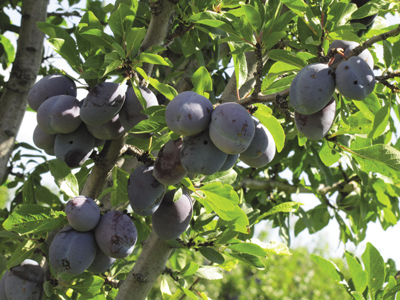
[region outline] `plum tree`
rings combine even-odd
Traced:
[[[101,125],[111,120],[119,111],[123,105],[125,101],[126,96],[125,94],[127,89],[126,85],[120,85],[116,83],[112,82],[102,82],[93,87],[90,91],[87,96],[83,101],[81,109],[81,117],[82,121],[89,125],[96,126]]]
[[[267,131],[268,139],[268,145],[266,149],[260,156],[256,157],[245,157],[247,156],[242,157],[240,154],[239,158],[240,160],[249,166],[255,168],[260,168],[265,166],[272,161],[275,156],[276,150],[276,146],[273,137],[269,131]]]
[[[182,180],[186,176],[187,172],[183,167],[181,163],[181,159],[180,152],[182,147],[183,141],[181,137],[176,140],[169,140],[160,150],[157,156],[154,167],[153,175],[157,180],[165,185],[171,185],[176,184]]]
[[[33,85],[28,94],[28,104],[34,111],[38,111],[39,108],[44,101],[49,98],[54,96],[63,95],[69,95],[75,97],[77,96],[76,86],[75,82],[66,76],[59,74],[51,74],[53,75],[48,75],[39,80],[38,82]]]
[[[132,208],[135,213],[144,216],[151,215],[159,206],[164,195],[166,189],[164,185],[156,179],[153,175],[154,166],[146,165],[141,165],[132,171],[129,177],[128,181],[127,192],[130,204]]]
[[[213,109],[211,102],[205,97],[198,94],[192,91],[186,91],[177,95],[168,105],[165,113],[165,117],[167,125],[171,130],[180,135],[190,136],[199,133],[208,127]]]
[[[314,141],[321,139],[327,134],[331,127],[333,123],[335,118],[336,108],[336,102],[333,97],[331,100],[322,110],[310,115],[303,115],[295,111],[295,124],[297,129],[306,136],[309,140]]]
[[[239,158],[239,154],[228,154],[224,164],[223,165],[218,171],[219,172],[227,171],[228,170],[232,168],[236,163],[238,158]]]
[[[45,132],[37,125],[33,133],[33,141],[36,146],[37,147],[44,150],[50,150],[54,151],[54,144],[55,142],[56,134],[49,134]]]
[[[290,103],[297,112],[306,115],[312,114],[322,109],[331,99],[335,89],[335,71],[327,65],[320,63],[313,63],[300,70],[293,80],[290,87]]]
[[[68,201],[65,207],[65,212],[70,226],[76,230],[82,232],[89,231],[95,228],[100,218],[100,210],[98,206],[95,201],[91,198],[83,196],[78,196]]]
[[[174,197],[177,190],[173,190],[166,193],[161,204],[159,208],[152,216],[152,221],[153,227],[156,233],[161,239],[166,240],[172,240],[178,238],[187,228],[190,222],[192,215],[193,210],[191,197],[187,192],[183,192],[178,200],[174,201]]]
[[[120,138],[125,132],[125,128],[122,126],[120,121],[119,114],[115,116],[109,121],[103,124],[94,126],[90,125],[86,125],[86,126],[88,130],[96,139],[103,140],[112,140]]]
[[[60,95],[49,98],[42,103],[37,112],[37,118],[38,126],[45,132],[50,134],[63,133],[70,133],[74,131],[79,127],[82,122],[80,115],[80,108],[81,104],[75,97],[67,95]]]
[[[359,46],[360,45],[356,42],[343,40],[334,40],[330,45],[328,49],[328,53],[333,49],[341,48],[344,49],[344,56],[348,56],[353,49]],[[374,61],[373,57],[371,53],[368,49],[364,49],[358,56],[359,57],[366,61],[372,70],[374,67]],[[335,65],[343,61],[343,57],[341,54],[337,53],[334,57],[335,57],[334,62],[333,62]]]
[[[7,300],[41,300],[43,292],[43,283],[45,279],[44,272],[41,266],[36,261],[29,259],[25,259],[21,264],[12,268],[2,276],[5,277],[4,285],[5,291],[5,295]]]
[[[50,245],[49,252],[49,261],[53,269],[58,273],[63,273],[73,275],[78,275],[84,272],[92,263],[96,255],[97,247],[95,237],[91,231],[85,232],[79,232],[75,230],[70,226],[67,226],[57,233]]]
[[[113,265],[117,258],[113,258],[108,256],[99,248],[98,247],[93,263],[87,268],[87,272],[88,271],[96,273],[102,273],[106,271]]]
[[[127,132],[130,130],[141,121],[149,118],[150,117],[140,112],[145,109],[142,105],[137,97],[133,88],[130,87],[127,89],[125,102],[121,109],[119,113],[120,122]],[[153,106],[158,105],[157,98],[151,90],[143,86],[138,86],[143,98],[146,102],[147,108]],[[150,136],[147,134],[139,134],[134,137],[143,137],[147,138]]]
[[[117,211],[110,211],[103,215],[102,215],[98,224],[95,229],[95,236],[97,244],[101,250],[108,256],[114,258],[124,258],[131,254],[136,243],[137,239],[137,231],[135,226],[131,219],[124,213]]]
[[[78,129],[71,133],[65,134],[60,133],[56,135],[54,147],[54,151],[57,159],[66,163],[71,168],[77,167],[83,164],[88,158],[92,152],[95,145],[95,139],[86,128],[85,124],[81,124],[81,125]]]
[[[375,77],[373,72],[365,61],[359,57],[354,56],[345,61],[341,62],[338,66],[336,70],[336,85],[340,93],[344,96],[351,99],[356,100],[362,100],[366,98],[374,89],[375,85]]]
[[[257,120],[254,120],[255,129],[255,133],[254,137],[249,146],[245,151],[240,154],[243,157],[252,157],[252,158],[260,156],[267,148],[269,142],[268,137],[272,135],[268,135],[268,129],[262,124]]]
[[[209,131],[207,129],[202,132],[195,135],[190,136],[186,136],[183,141],[182,147],[180,153],[182,167],[189,173],[194,174],[199,174],[210,175],[215,173],[219,171],[223,165],[227,158],[227,154],[218,149],[214,144],[211,139],[209,135]]]
[[[239,104],[234,102],[227,103],[224,103],[216,107],[212,114],[212,118],[209,129],[209,134],[211,139],[217,148],[228,154],[238,154],[244,152],[249,146],[255,134],[255,128],[253,120],[251,116],[245,108]]]

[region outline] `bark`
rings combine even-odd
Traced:
[[[4,181],[8,174],[8,170],[7,165],[15,143],[15,139],[20,127],[27,105],[27,96],[31,87],[35,82],[41,63],[43,47],[44,34],[36,27],[36,22],[46,22],[46,16],[48,0],[26,0],[22,2],[21,24],[19,38],[17,44],[17,48],[16,57],[12,67],[9,81],[7,83],[0,99],[0,183]]]

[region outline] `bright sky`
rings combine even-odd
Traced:
[[[367,232],[367,238],[356,249],[353,244],[347,244],[346,249],[360,256],[364,250],[367,242],[371,243],[379,250],[385,261],[389,258],[394,259],[399,269],[400,265],[400,251],[398,250],[400,243],[396,242],[400,236],[400,225],[397,225],[384,231],[380,224],[370,223]],[[294,237],[293,228],[291,233],[292,247],[303,246],[308,247],[312,253],[314,248],[328,245],[330,254],[335,257],[343,257],[345,247],[341,242],[339,245],[339,227],[335,219],[325,228],[316,234],[310,235],[306,229],[298,237]],[[23,120],[20,132],[17,137],[18,142],[26,142],[33,145],[32,135],[36,124],[36,114],[27,112]],[[293,195],[293,200],[304,204],[303,209],[307,211],[315,206],[320,204],[320,201],[312,194]],[[269,233],[268,240],[280,241],[278,229],[271,228],[271,224],[267,222],[262,222],[257,227],[257,231],[264,227],[268,228]],[[65,70],[72,75],[72,69],[61,59],[54,59],[52,62],[60,68]],[[20,15],[15,13],[10,14],[6,12],[11,16],[12,20],[15,24],[20,24]],[[58,1],[50,0],[50,4],[49,11],[55,11],[58,7]],[[389,24],[399,24],[400,18],[395,18],[388,16],[387,20]],[[50,175],[44,178],[43,184],[55,186]],[[6,36],[15,44],[15,36],[9,32]],[[80,89],[81,93],[78,93],[78,99],[84,98],[84,92]],[[79,18],[71,17],[68,21],[76,22]],[[81,1],[77,6],[84,7],[86,1]],[[63,7],[68,7],[67,1],[63,1]],[[115,2],[111,0],[105,0],[106,4]],[[295,225],[295,219],[291,218],[291,224]],[[33,163],[29,167],[34,168]]]

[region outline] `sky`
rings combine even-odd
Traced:
[[[394,244],[400,235],[400,225],[389,228],[385,232],[379,223],[369,223],[366,238],[357,248],[349,242],[345,245],[339,242],[339,227],[335,219],[329,225],[320,231],[311,235],[305,230],[295,237],[292,228],[291,233],[291,247],[307,247],[312,254],[316,248],[327,247],[330,255],[333,257],[343,257],[345,249],[354,253],[360,257],[365,249],[367,241],[371,243],[378,249],[385,261],[389,258],[393,259],[400,269],[400,251],[398,251],[400,243]],[[32,134],[37,123],[35,113],[27,112],[23,120],[20,131],[17,137],[17,141],[21,142],[25,142],[33,145]],[[321,203],[313,194],[301,194],[299,195],[292,195],[292,200],[304,204],[302,208],[307,211]],[[264,221],[257,225],[256,232],[266,228],[269,233],[266,242],[271,241],[281,241],[278,230],[271,227],[271,223]],[[54,59],[53,63],[70,74],[74,71],[61,59]],[[51,186],[56,187],[50,175],[44,178],[42,183]],[[50,0],[49,11],[54,11],[59,7],[56,0]],[[390,16],[387,18],[388,24],[396,24],[400,23],[400,18],[394,18]],[[15,25],[20,23],[19,14],[12,14],[11,17]],[[9,33],[5,36],[10,39],[15,44],[15,35]],[[79,88],[78,99],[82,99],[85,95],[83,90]],[[79,18],[71,17],[68,21],[76,22]],[[290,223],[294,225],[297,219],[293,216]],[[86,1],[81,1],[78,6],[83,7]],[[63,7],[68,7],[67,1],[63,1]],[[114,1],[108,0],[104,3],[113,3]],[[33,168],[33,163],[28,167]]]

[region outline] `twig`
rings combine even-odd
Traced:
[[[290,88],[288,88],[283,91],[267,95],[263,95],[259,94],[259,95],[255,97],[251,97],[243,98],[238,101],[238,103],[244,106],[251,105],[249,104],[259,103],[276,102],[279,97],[283,97],[286,98],[289,94]]]
[[[251,97],[257,98],[257,95],[260,94],[262,85],[263,67],[264,66],[262,54],[262,47],[260,43],[256,43],[256,48],[254,51],[257,61],[256,72],[253,73],[255,78],[255,85],[254,90]]]
[[[49,16],[62,17],[82,17],[79,13],[78,11],[75,11],[71,12],[66,12],[60,13],[54,12],[50,12],[46,15],[49,17]]]

